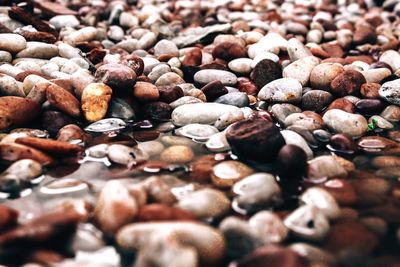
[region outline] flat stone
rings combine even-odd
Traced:
[[[220,116],[226,113],[233,112],[240,110],[239,108],[234,106],[216,103],[196,103],[194,104],[185,104],[175,108],[171,115],[172,121],[175,125],[182,126],[189,124],[195,123],[206,124],[212,124],[216,122]]]

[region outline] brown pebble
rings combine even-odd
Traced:
[[[19,144],[0,144],[0,157],[1,159],[6,161],[13,162],[22,159],[31,159],[36,161],[42,164],[43,165],[49,165],[53,163],[54,162],[53,158],[38,150],[34,149],[34,148]]]
[[[16,143],[24,145],[35,148],[42,151],[46,152],[50,154],[59,155],[68,155],[75,154],[83,150],[80,146],[66,142],[48,139],[32,137],[23,137],[16,139]]]
[[[368,255],[376,248],[379,243],[378,236],[364,225],[361,223],[351,220],[344,220],[333,224],[331,229],[325,241],[325,246],[330,250],[338,253],[341,252],[350,252],[359,254]]]
[[[366,83],[365,76],[364,78],[363,74],[357,71],[353,70],[347,70],[342,73],[332,80],[331,85],[330,83],[331,91],[332,93],[337,96],[342,97],[348,95],[358,95],[360,91],[360,88],[362,84]]]
[[[363,97],[369,99],[378,99],[380,98],[379,94],[379,90],[381,86],[380,84],[376,83],[365,83],[361,85],[360,92]]]
[[[186,54],[182,62],[182,65],[187,66],[197,66],[201,65],[202,61],[202,53],[201,49],[197,48],[193,48]]]
[[[205,95],[207,100],[210,102],[218,98],[218,97],[228,93],[228,91],[222,83],[221,81],[213,81],[211,82],[210,82],[201,88],[201,90]]]
[[[27,98],[12,96],[4,96],[0,98],[0,130],[3,130],[11,126],[18,125],[22,125],[31,121],[35,119],[39,115],[40,111],[40,107],[37,102]]]
[[[229,61],[233,59],[246,57],[247,53],[246,48],[242,46],[235,43],[225,42],[218,44],[214,49],[212,53],[213,57]]]
[[[332,109],[340,109],[349,113],[355,113],[355,105],[348,100],[344,98],[338,98],[331,103],[324,112],[325,112]]]
[[[168,206],[164,204],[150,204],[142,207],[139,212],[138,217],[138,221],[144,222],[157,221],[180,221],[195,220],[194,216],[188,212],[179,208],[173,207]]]
[[[53,84],[49,84],[47,88],[46,89],[46,97],[50,104],[57,108],[63,112],[73,117],[79,117],[81,112],[80,109],[80,103],[76,97],[69,92],[65,90],[61,87],[57,85]]]
[[[156,86],[151,83],[143,82],[136,82],[135,86],[133,88],[133,95],[137,100],[145,102],[148,101],[154,101],[158,100],[159,96],[159,92]]]

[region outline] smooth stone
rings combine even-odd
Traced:
[[[254,170],[246,165],[238,161],[228,160],[230,161],[225,161],[218,164],[213,167],[211,175],[211,178],[214,185],[221,188],[228,188],[238,181],[248,176],[254,172]]]
[[[207,69],[203,70],[197,71],[194,77],[195,82],[202,84],[208,84],[209,82],[216,81],[216,80],[221,81],[223,85],[234,85],[237,83],[237,79],[236,75],[230,72],[222,70],[211,69]]]
[[[330,85],[333,79],[335,78],[344,71],[344,69],[342,65],[337,63],[321,63],[313,68],[310,75],[310,83],[312,88],[315,89],[328,90],[330,89]]]
[[[302,267],[306,266],[304,263],[302,258],[296,253],[290,249],[282,246],[271,245],[267,245],[259,248],[246,255],[246,256],[230,264],[231,267],[253,267],[257,266],[280,267]]]
[[[289,248],[313,264],[322,264],[328,266],[334,265],[335,263],[335,256],[329,252],[320,248],[316,246],[305,243],[303,243],[297,242],[299,243],[294,243],[289,246]]]
[[[0,62],[5,62],[10,63],[12,61],[12,57],[11,53],[10,53],[6,51],[0,51]]]
[[[399,105],[400,105],[400,79],[395,79],[397,80],[390,81],[383,84],[379,90],[379,93],[380,97],[392,104]]]
[[[333,98],[332,94],[326,91],[320,90],[311,90],[302,95],[302,108],[305,110],[309,110],[317,112],[319,112],[323,110],[332,102]]]
[[[182,79],[182,77],[177,74],[173,72],[169,72],[160,76],[155,83],[156,86],[173,86],[181,84],[186,82]]]
[[[167,136],[162,136],[160,139],[161,142],[168,146],[178,146],[176,145],[190,146],[192,147],[196,145],[198,143],[196,143],[192,140],[185,137],[175,136],[171,136],[165,135]]]
[[[154,82],[158,80],[162,75],[166,73],[171,72],[171,67],[166,64],[160,64],[156,66],[155,66],[147,76]]]
[[[320,63],[320,59],[316,57],[312,56],[308,56],[308,57],[301,58],[293,62],[287,66],[283,69],[283,77],[286,78],[290,78],[297,79],[301,84],[303,86],[307,85],[310,79],[310,76],[313,69],[316,66]]]
[[[391,75],[392,74],[390,70],[387,68],[378,68],[374,69],[369,69],[365,71],[362,72],[363,75],[368,83],[379,83],[385,78]]]
[[[167,40],[160,40],[154,47],[154,54],[155,56],[159,56],[165,54],[173,55],[175,56],[179,56],[179,52],[178,48],[174,42]]]
[[[251,66],[253,68],[261,61],[264,59],[268,59],[274,62],[279,62],[279,58],[276,54],[268,52],[266,52],[264,53],[258,54],[253,60]]]
[[[218,190],[209,188],[205,188],[186,194],[180,198],[176,206],[191,213],[199,219],[209,219],[216,218],[220,217],[228,212],[230,208],[230,201],[224,193]]]
[[[235,183],[232,187],[232,192],[238,195],[234,198],[234,202],[241,208],[247,210],[251,210],[262,209],[273,206],[281,202],[281,190],[274,176],[270,174],[266,173],[257,173],[250,175]]]
[[[297,60],[311,56],[312,56],[312,54],[305,45],[296,38],[292,38],[288,40],[287,45],[287,50],[289,57],[292,62]]]
[[[280,132],[285,140],[286,144],[292,144],[298,146],[302,149],[303,149],[306,154],[308,159],[312,159],[313,157],[313,152],[309,146],[308,145],[305,139],[299,134],[293,131],[289,130],[284,130]]]
[[[302,91],[302,86],[298,80],[291,78],[282,78],[273,81],[267,84],[262,88],[258,94],[258,98],[265,101],[280,102],[284,102],[295,103],[301,101]]]
[[[160,158],[162,160],[171,163],[186,163],[191,161],[194,157],[194,153],[192,149],[190,147],[182,145],[174,145],[176,146],[171,146],[167,148],[161,153]]]
[[[236,73],[244,75],[247,74],[249,74],[252,70],[251,63],[252,65],[253,60],[248,58],[236,58],[238,59],[231,60],[228,64],[229,69]]]
[[[0,50],[4,50],[13,54],[15,54],[19,52],[27,47],[27,42],[24,37],[18,34],[8,33],[1,33],[0,36]]]
[[[203,103],[203,101],[198,98],[191,96],[183,96],[174,101],[170,103],[171,108],[175,109],[180,106],[192,104],[199,103]]]
[[[361,115],[357,114],[353,114],[337,109],[331,109],[326,112],[323,117],[324,123],[333,131],[337,133],[341,133],[349,135],[351,137],[358,137],[363,135],[367,132],[368,128],[368,123],[366,119]]]
[[[244,114],[244,113],[241,108],[240,110],[237,110],[226,113],[220,116],[214,124],[214,125],[218,130],[222,130],[226,128],[230,125],[236,122],[238,122],[244,119],[245,119]]]
[[[273,81],[282,77],[282,68],[280,64],[271,60],[267,59],[264,59],[259,62],[255,66],[253,70],[250,75],[251,80],[256,84],[258,88],[261,88]]]
[[[313,159],[308,162],[308,173],[307,177],[312,180],[326,179],[328,178],[339,177],[343,177],[347,176],[347,172],[343,166],[332,156],[326,155],[322,156],[320,156]]]
[[[286,104],[275,104],[272,106],[270,110],[271,112],[275,117],[278,121],[279,123],[284,124],[285,119],[291,114],[295,113],[299,113],[303,111],[298,107],[291,104],[284,103]]]
[[[108,111],[108,115],[113,118],[120,118],[125,120],[134,119],[135,117],[135,113],[133,109],[126,101],[121,98],[112,98],[109,105]]]
[[[382,117],[377,115],[373,115],[368,119],[368,123],[370,124],[372,123],[376,124],[377,127],[382,129],[386,129],[386,130],[394,128],[394,125],[387,120]]]
[[[0,76],[0,91],[3,95],[14,96],[18,96],[25,97],[26,94],[25,93],[23,89],[23,84],[17,81],[12,77],[7,75],[3,75],[5,76]]]
[[[122,165],[126,165],[133,161],[137,161],[144,160],[148,159],[148,155],[144,154],[142,150],[141,152],[139,149],[119,144],[113,144],[108,147],[108,151],[107,155],[108,157],[111,161]]]
[[[307,205],[316,206],[327,218],[332,219],[337,219],[340,215],[340,208],[338,204],[331,194],[325,190],[317,187],[313,187],[306,190],[300,197],[300,201]]]
[[[165,148],[163,144],[161,142],[155,141],[145,141],[147,142],[142,142],[138,144],[138,148],[145,153],[151,157],[159,155],[164,149]]]
[[[400,70],[400,55],[397,51],[391,50],[387,50],[380,56],[379,61],[379,62],[383,62],[387,64],[392,68],[393,72],[396,72],[399,68]]]
[[[226,137],[225,132],[220,132],[210,136],[206,143],[206,148],[213,152],[222,152],[227,151],[231,149],[227,141]]]
[[[307,240],[316,241],[322,240],[328,234],[330,227],[328,219],[325,216],[318,208],[314,206],[305,205],[300,207],[295,210],[285,218],[284,223],[287,228],[289,228],[292,233],[297,236],[303,238]]]
[[[299,126],[310,131],[314,131],[314,130],[323,128],[324,124],[320,115],[312,112],[310,111],[306,111],[302,113],[293,113],[286,117],[284,124],[286,127],[295,126]]]
[[[217,128],[213,126],[204,124],[189,124],[175,130],[176,135],[187,137],[197,141],[201,141],[205,142],[206,141],[213,135],[219,132]]]
[[[357,255],[363,255],[367,256],[378,246],[379,242],[378,236],[376,234],[361,223],[353,220],[342,220],[334,224],[333,224],[330,232],[326,238],[325,242],[325,247],[331,251],[335,253],[340,253],[352,251],[357,253]]]
[[[193,104],[186,104],[176,107],[172,113],[172,121],[175,125],[179,126],[183,126],[189,124],[197,123],[204,124],[214,124],[223,114],[231,112],[235,112],[240,109],[234,106],[216,103],[197,103]]]
[[[233,92],[221,96],[217,98],[214,102],[217,103],[235,106],[238,107],[245,107],[249,105],[249,99],[246,93],[238,92]]]
[[[60,29],[68,27],[74,28],[79,26],[80,24],[79,20],[73,15],[59,15],[52,17],[49,21],[56,29]]]
[[[57,46],[56,45],[39,42],[27,42],[27,47],[21,51],[15,56],[18,58],[31,58],[50,59],[57,56],[58,56],[59,51]]]
[[[380,116],[381,116],[385,119],[391,122],[396,122],[400,121],[400,107],[395,105],[389,105],[381,112]]]

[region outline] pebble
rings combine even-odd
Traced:
[[[100,120],[104,118],[106,114],[108,109],[108,105],[111,99],[112,89],[106,85],[102,83],[91,83],[83,89],[82,98],[82,111],[84,116],[87,121],[91,122],[95,122]]]
[[[337,253],[348,251],[352,251],[366,255],[373,251],[377,246],[379,242],[377,235],[361,223],[354,221],[350,220],[346,220],[335,223],[326,239],[326,247],[331,250]]]
[[[365,71],[362,72],[365,78],[368,83],[380,83],[382,80],[391,75],[391,71],[387,68],[377,68],[375,69],[369,69]]]
[[[16,96],[25,97],[25,93],[23,89],[23,85],[12,77],[7,75],[2,75],[4,76],[0,76],[0,91],[3,95]]]
[[[282,67],[277,63],[269,59],[264,59],[260,61],[254,66],[252,73],[251,71],[250,77],[255,84],[256,84],[258,88],[262,88],[269,83],[273,81],[282,77]]]
[[[284,124],[286,117],[293,113],[297,113],[301,112],[301,109],[298,107],[291,104],[283,103],[285,104],[274,104],[270,109],[271,112],[275,117],[278,121],[279,123]]]
[[[252,65],[253,60],[248,58],[238,58],[230,61],[228,64],[229,69],[234,72],[238,74],[244,75],[249,74],[252,70],[251,63]]]
[[[104,231],[109,234],[115,233],[119,229],[123,226],[129,223],[134,219],[138,212],[138,204],[136,200],[131,196],[127,188],[120,182],[116,180],[112,180],[107,182],[102,189],[97,199],[96,204],[94,208],[94,216],[100,227],[100,229]]]
[[[313,206],[317,207],[327,218],[332,219],[337,219],[340,215],[340,208],[338,204],[331,194],[322,188],[313,187],[306,190],[299,198],[302,203]]]
[[[0,50],[4,50],[13,54],[15,54],[19,52],[27,47],[27,42],[24,37],[18,34],[6,33],[1,33],[0,36]]]
[[[10,63],[12,61],[12,57],[11,53],[10,53],[6,51],[0,51],[0,62],[5,62]]]
[[[218,129],[213,126],[209,125],[201,124],[189,124],[175,130],[175,134],[193,139],[193,140],[203,142],[207,141],[211,136],[219,132]]]
[[[400,121],[400,107],[395,105],[390,105],[386,107],[380,114],[383,118],[391,122],[396,122]]]
[[[302,42],[301,42],[296,38],[292,38],[288,40],[287,45],[287,50],[289,57],[292,62],[296,61],[300,59],[312,56],[312,53],[304,46]]]
[[[195,266],[199,257],[202,262],[209,265],[213,265],[220,261],[224,254],[225,242],[223,236],[215,229],[207,225],[195,222],[153,222],[151,223],[135,223],[129,224],[121,229],[117,234],[116,238],[118,245],[125,249],[133,250],[138,250],[138,257],[143,261],[143,266],[149,264],[156,264],[160,266],[166,266],[170,265],[174,266],[178,265],[182,262],[180,257],[183,248],[187,248],[190,243],[190,248],[195,250],[196,253],[185,253],[185,263],[189,266]],[[161,247],[163,254],[169,259],[163,261],[163,257],[158,257],[154,258],[155,253],[159,253]],[[174,245],[178,250],[171,249],[171,241]],[[181,240],[186,240],[182,244]],[[212,250],[208,249],[212,246]]]
[[[332,80],[331,85],[331,92],[335,95],[341,97],[349,95],[358,95],[362,84],[366,83],[366,79],[364,78],[363,74],[357,71],[353,70],[347,70],[342,73]]]
[[[195,123],[206,124],[214,124],[223,114],[231,112],[236,112],[241,109],[234,106],[216,103],[196,103],[194,104],[187,104],[181,105],[175,108],[172,113],[172,121],[175,125],[179,126],[183,126],[189,124]]]
[[[278,128],[271,122],[263,120],[253,119],[247,119],[236,123],[229,127],[226,133],[227,140],[231,147],[233,152],[240,158],[264,162],[269,162],[275,159],[281,147],[285,145],[285,141]]]
[[[379,93],[380,97],[392,104],[399,105],[400,105],[400,79],[396,79],[398,80],[395,80],[387,82],[384,83],[379,90]]]
[[[180,198],[176,206],[192,214],[199,219],[212,219],[220,217],[228,212],[230,208],[230,202],[224,193],[218,190],[209,188],[205,188],[187,194]]]
[[[332,102],[333,98],[332,94],[326,91],[320,90],[311,90],[303,94],[301,104],[302,102],[302,108],[305,110],[309,110],[317,112],[319,112],[323,110]]]
[[[160,159],[167,162],[172,163],[186,163],[191,161],[194,157],[194,153],[193,151],[190,147],[182,145],[176,145],[166,148],[160,155]]]
[[[279,102],[288,103],[296,103],[301,100],[302,92],[302,85],[296,79],[290,78],[282,78],[273,81],[267,84],[262,88],[258,94],[258,98],[265,101]]]
[[[368,128],[368,123],[366,119],[361,115],[357,114],[353,114],[337,109],[331,109],[326,112],[323,117],[324,123],[333,131],[337,133],[341,133],[346,134],[352,137],[358,137],[364,135]]]
[[[208,69],[204,69],[206,70],[201,70],[197,72],[194,76],[194,81],[200,84],[207,84],[210,82],[215,81],[219,81],[224,85],[234,85],[237,83],[237,79],[236,75],[230,72],[222,70]]]
[[[337,63],[321,63],[313,68],[310,75],[310,83],[312,87],[312,88],[316,89],[327,90],[329,91],[331,82],[340,74],[344,71],[344,69],[342,65]]]
[[[238,92],[233,92],[221,96],[217,98],[214,102],[217,103],[235,106],[238,107],[244,107],[249,106],[249,98],[247,94],[246,93]]]
[[[54,84],[49,84],[46,89],[46,97],[50,104],[69,115],[73,117],[79,117],[81,113],[80,108],[80,104],[78,100],[71,93],[61,87]]]
[[[239,181],[235,183],[232,187],[232,192],[237,195],[234,199],[235,204],[237,204],[240,208],[251,211],[259,209],[263,209],[279,204],[281,201],[281,190],[277,183],[275,178],[273,175],[266,173],[257,173],[246,177]]]
[[[282,135],[284,139],[286,144],[288,145],[290,144],[295,145],[303,149],[306,154],[308,159],[312,159],[313,157],[313,152],[309,146],[308,145],[306,141],[302,136],[295,132],[290,130],[284,130],[282,131],[281,132],[281,136]]]
[[[396,51],[392,50],[388,50],[383,53],[382,54],[379,59],[380,62],[383,62],[389,65],[393,71],[394,72],[396,72],[399,68],[400,70],[400,64],[399,62],[400,58],[400,54]]]
[[[300,82],[302,86],[306,86],[309,82],[311,73],[314,68],[315,67],[320,63],[320,59],[316,57],[312,56],[306,56],[308,57],[303,57],[291,63],[283,69],[283,70],[282,74],[284,78],[291,78],[296,79]]]
[[[54,26],[56,29],[60,29],[68,27],[75,28],[79,26],[79,21],[75,16],[71,15],[60,15],[52,17],[49,21],[50,23],[50,24]]]
[[[150,83],[144,82],[136,82],[134,86],[133,87],[133,96],[140,101],[155,101],[160,97],[158,88],[154,85]]]
[[[301,206],[295,210],[284,219],[284,223],[287,228],[295,235],[304,239],[316,241],[324,239],[327,234],[329,233],[330,227],[328,219],[325,216],[316,206],[305,205]]]
[[[225,161],[218,164],[213,167],[211,175],[211,178],[214,185],[220,188],[228,188],[238,181],[251,174],[255,171],[246,165],[238,161],[234,161]]]
[[[58,56],[59,51],[57,46],[56,45],[48,44],[40,42],[27,42],[27,44],[26,48],[20,51],[16,56],[18,58],[31,58],[50,59],[57,56]]]
[[[231,267],[244,267],[259,266],[263,266],[297,267],[303,267],[305,266],[302,260],[298,254],[287,248],[280,246],[276,246],[270,245],[268,246],[261,247],[255,250],[247,256],[233,263]]]
[[[226,139],[226,135],[224,132],[220,132],[210,136],[206,143],[206,147],[211,151],[216,152],[222,152],[227,151],[231,149]]]
[[[155,141],[148,141],[146,142],[142,142],[138,144],[138,148],[150,157],[156,156],[160,154],[165,148],[163,144],[161,142]]]
[[[347,176],[347,172],[341,164],[332,156],[324,155],[326,156],[319,156],[313,159],[308,162],[308,172],[307,177],[311,179],[315,179],[316,180],[324,178],[343,177]]]

